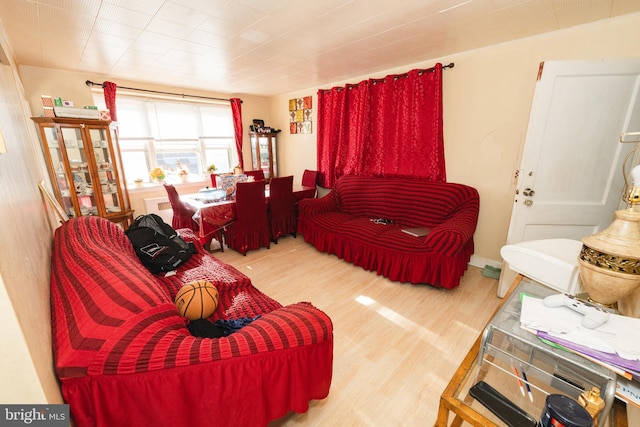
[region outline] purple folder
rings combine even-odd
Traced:
[[[563,340],[555,336],[550,335],[542,331],[538,331],[537,334],[540,338],[547,340],[574,351],[601,361],[619,368],[630,373],[635,379],[640,379],[640,361],[636,360],[631,360],[622,358],[615,354],[607,353],[568,341]]]

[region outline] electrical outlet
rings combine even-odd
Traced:
[[[3,154],[7,152],[6,144],[1,130],[0,131],[0,154]]]

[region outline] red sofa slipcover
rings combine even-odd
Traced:
[[[317,199],[304,199],[299,202],[299,214],[298,233],[302,234],[305,240],[321,251],[336,255],[347,261],[395,281],[415,283],[426,283],[437,287],[450,288],[457,287],[474,250],[473,236],[477,224],[479,209],[479,196],[476,189],[462,184],[399,178],[389,178],[354,176],[343,176],[337,180],[332,190],[324,197]],[[404,233],[402,228],[425,227],[432,229],[427,236],[417,237]],[[371,221],[378,218],[394,221],[388,225]]]
[[[333,334],[331,321],[324,313],[308,303],[302,302],[284,307],[255,288],[247,277],[234,268],[221,262],[204,250],[190,230],[178,230],[197,246],[198,251],[172,277],[154,276],[141,264],[122,229],[108,220],[97,217],[73,218],[56,230],[52,251],[51,283],[52,332],[54,363],[64,399],[69,405],[76,426],[262,426],[290,411],[305,412],[311,399],[324,399],[328,394],[332,377]],[[220,294],[219,306],[210,320],[262,316],[240,330],[224,338],[199,338],[191,335],[173,303],[173,296],[185,282],[204,278],[215,284]]]

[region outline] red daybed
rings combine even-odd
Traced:
[[[462,184],[429,181],[415,179],[354,176],[342,176],[336,182],[330,193],[320,199],[304,199],[299,202],[298,233],[319,250],[331,254],[395,281],[428,284],[439,287],[450,288],[457,287],[474,250],[473,236],[476,228],[479,211],[479,196],[476,189]],[[427,236],[417,237],[404,233],[402,228],[426,227],[432,230]],[[391,220],[392,223],[375,222],[375,219]]]
[[[284,307],[255,288],[247,277],[234,268],[221,262],[205,251],[190,230],[180,230],[199,250],[171,277],[153,276],[140,262],[122,229],[108,220],[96,217],[83,217],[69,220],[56,231],[52,251],[51,292],[53,349],[56,372],[60,380],[64,399],[69,405],[76,426],[264,426],[290,411],[305,412],[311,399],[324,399],[328,394],[332,377],[333,334],[331,321],[323,312],[304,302]],[[184,283],[198,279],[210,280],[217,287],[220,297],[219,305],[211,320],[262,316],[240,330],[224,338],[198,338],[191,335],[173,303],[173,296]]]

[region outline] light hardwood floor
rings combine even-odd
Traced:
[[[291,413],[271,423],[269,427],[310,426],[431,426],[435,423],[440,394],[501,300],[496,295],[498,281],[481,275],[482,269],[470,266],[459,287],[452,290],[437,289],[426,285],[413,285],[394,282],[321,252],[305,242],[302,236],[295,238],[289,236],[268,248],[251,251],[245,257],[232,250],[213,253],[217,258],[234,266],[249,277],[255,286],[284,305],[307,300],[328,314],[334,324],[334,368],[331,388],[327,399],[311,402],[309,410],[303,414]]]

